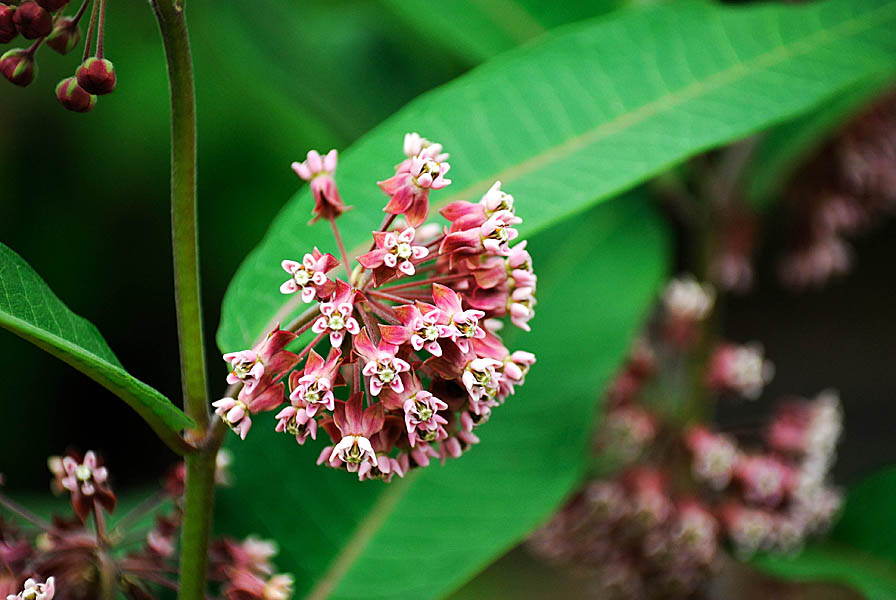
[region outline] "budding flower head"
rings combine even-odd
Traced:
[[[81,30],[76,20],[70,17],[60,17],[56,22],[52,32],[46,40],[47,45],[59,54],[64,55],[77,47],[81,40]]]
[[[91,57],[84,61],[77,71],[77,77],[78,83],[88,94],[103,95],[110,93],[114,90],[116,83],[116,76],[113,65],[109,60],[103,58]]]
[[[10,43],[18,35],[18,31],[14,22],[14,15],[16,11],[16,7],[1,3],[0,4],[0,44]]]
[[[76,77],[70,77],[63,80],[57,85],[56,92],[57,99],[64,108],[73,112],[84,113],[91,111],[97,103],[97,97],[86,92],[78,84]]]
[[[55,581],[54,577],[50,577],[43,583],[38,583],[35,579],[30,578],[25,581],[23,590],[17,594],[7,596],[7,600],[52,600],[55,595]]]
[[[36,68],[33,55],[30,51],[22,49],[12,49],[0,56],[0,70],[6,79],[12,83],[19,86],[24,87],[30,84],[34,79],[36,72]]]
[[[16,11],[13,18],[16,27],[20,34],[26,39],[36,39],[44,37],[50,34],[53,28],[53,21],[50,13],[36,2],[32,1],[28,1],[20,5]]]

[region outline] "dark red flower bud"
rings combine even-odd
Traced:
[[[60,54],[65,55],[77,46],[81,40],[81,29],[72,17],[63,17],[57,20],[52,32],[46,41],[48,46]]]
[[[14,15],[14,22],[20,34],[27,39],[35,39],[44,37],[50,34],[53,28],[53,22],[51,14],[34,1],[28,1],[19,6]]]
[[[110,93],[114,90],[116,83],[116,77],[112,63],[109,60],[92,57],[83,62],[77,72],[78,85],[90,94],[102,95]]]
[[[14,21],[14,15],[16,11],[16,7],[0,3],[0,44],[4,44],[13,40],[18,34]]]
[[[68,4],[69,0],[35,0],[39,5],[48,11],[55,12],[63,7]]]
[[[61,81],[56,88],[56,95],[58,100],[62,106],[71,111],[82,113],[88,112],[93,109],[97,101],[97,97],[86,92],[79,86],[76,77],[70,77]]]
[[[24,87],[28,85],[33,81],[36,71],[33,55],[28,50],[20,49],[13,49],[8,51],[0,57],[0,72],[13,84]]]

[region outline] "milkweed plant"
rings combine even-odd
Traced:
[[[513,149],[513,127],[505,128],[508,148],[473,131],[453,148],[425,137],[428,120],[367,146],[364,158],[379,174],[360,182],[354,169],[344,185],[338,150],[310,151],[290,166],[305,193],[302,218],[288,224],[297,239],[309,228],[328,229],[329,242],[277,248],[261,265],[276,308],[262,335],[241,347],[222,347],[209,397],[200,299],[196,187],[196,99],[184,0],[150,0],[164,42],[171,96],[171,195],[174,278],[184,410],[126,373],[92,326],[72,314],[74,334],[39,322],[23,275],[19,291],[8,274],[31,269],[5,245],[3,325],[81,370],[128,402],[181,458],[142,502],[119,502],[113,474],[98,451],[70,451],[47,460],[51,490],[70,501],[70,511],[50,517],[0,492],[0,598],[23,600],[153,599],[176,593],[180,599],[286,600],[314,585],[287,574],[298,566],[277,563],[278,541],[213,533],[212,509],[216,488],[241,486],[230,470],[234,461],[261,460],[239,450],[251,435],[281,440],[277,460],[313,462],[300,446],[312,446],[318,469],[331,469],[359,494],[369,486],[397,487],[426,471],[428,486],[439,487],[440,465],[464,463],[468,451],[490,461],[489,421],[501,421],[527,393],[526,379],[538,379],[537,400],[525,405],[539,425],[556,422],[564,437],[588,439],[582,472],[567,488],[549,493],[539,515],[500,543],[528,536],[526,545],[537,560],[584,572],[599,598],[689,598],[701,593],[727,560],[748,561],[761,554],[793,556],[829,530],[843,507],[843,493],[830,476],[846,412],[837,392],[822,385],[814,397],[784,396],[758,424],[734,428],[716,419],[716,407],[754,402],[776,373],[760,341],[726,339],[717,314],[726,297],[752,289],[765,214],[749,203],[743,183],[757,165],[757,136],[699,156],[709,143],[696,137],[682,155],[654,155],[656,138],[606,152],[600,160],[621,166],[624,182],[609,190],[614,174],[584,151],[626,127],[647,123],[671,103],[691,101],[712,86],[733,85],[741,70],[646,104],[607,123],[582,121],[590,130],[539,150],[555,134],[548,110],[544,136]],[[852,110],[838,131],[819,133],[813,157],[789,168],[777,186],[788,213],[785,252],[778,262],[780,281],[798,291],[843,275],[855,260],[848,239],[892,211],[896,194],[896,104],[891,93],[863,112]],[[119,75],[106,53],[108,0],[8,0],[0,5],[0,43],[25,42],[0,56],[0,73],[15,87],[37,83],[39,52],[82,53],[73,73],[54,88],[60,106],[76,113],[103,110],[97,100],[115,91]],[[673,157],[684,165],[655,179],[644,189],[683,235],[679,276],[658,279],[639,299],[594,295],[594,288],[622,289],[638,268],[596,282],[575,271],[602,259],[590,250],[597,238],[580,226],[550,246],[537,232],[585,210],[595,197],[628,188],[670,164]],[[601,302],[640,302],[627,357],[619,356],[615,375],[579,404],[599,401],[595,427],[569,408],[572,379],[589,377],[601,348],[619,345],[594,333]],[[380,519],[359,527],[361,541],[340,557],[308,597],[325,598],[348,562],[360,554]],[[531,252],[577,274],[563,283],[542,284],[543,330],[535,318],[538,277]],[[482,96],[506,94],[491,115],[497,122],[528,100],[494,82]],[[763,59],[739,61],[735,68],[761,74],[775,61],[798,60],[772,45]],[[611,21],[568,32],[525,51],[537,57],[567,50],[563,41]],[[400,517],[437,530],[442,509],[435,502]],[[681,8],[670,6],[622,15],[621,23],[661,20]],[[767,108],[741,137],[795,115]],[[538,460],[521,440],[512,477],[526,478],[526,462]],[[235,315],[256,315],[258,305],[244,298],[227,306]],[[573,107],[567,79],[558,80],[556,102]],[[755,19],[746,12],[729,23],[752,33]],[[506,74],[532,58],[524,52],[505,60]],[[472,493],[458,510],[479,512],[481,497]],[[801,53],[836,37],[833,33],[803,42]],[[453,194],[452,177],[480,183]],[[507,164],[502,170],[481,167],[498,153]],[[786,18],[773,6],[756,18]],[[720,129],[716,146],[739,137]],[[536,342],[526,350],[515,346],[531,333]],[[530,440],[540,425],[512,436]],[[339,519],[334,507],[320,506],[328,518]],[[354,219],[348,244],[345,214]],[[549,360],[559,346],[566,359]],[[249,500],[239,511],[256,511]]]

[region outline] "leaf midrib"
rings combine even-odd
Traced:
[[[873,26],[881,15],[896,15],[896,3],[891,2],[845,21],[836,26],[818,31],[796,40],[781,45],[768,52],[761,54],[669,93],[630,111],[621,114],[584,132],[512,166],[508,167],[478,181],[459,191],[446,195],[432,205],[433,212],[455,201],[467,200],[496,181],[508,182],[528,174],[549,163],[560,161],[580,149],[645,121],[649,118],[682,105],[687,101],[705,94],[761,70],[808,52],[831,41],[848,37]],[[301,300],[291,297],[266,325],[256,339],[289,316]],[[352,248],[349,252],[350,258],[365,252],[367,243]]]

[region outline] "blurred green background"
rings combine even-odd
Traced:
[[[479,32],[444,30],[440,35],[424,36],[394,9],[400,2],[343,0],[229,2],[189,0],[196,67],[199,111],[200,224],[206,335],[214,377],[224,376],[224,364],[215,357],[214,336],[224,289],[243,258],[260,239],[275,214],[300,185],[288,165],[308,149],[343,148],[414,97],[467,71],[486,55],[537,35],[545,28],[608,10],[618,2],[595,2],[584,14],[557,4],[550,20],[497,31],[486,21]],[[70,308],[95,323],[129,371],[174,399],[179,395],[168,215],[168,101],[162,49],[151,10],[146,2],[111,2],[105,54],[117,65],[118,88],[87,115],[70,114],[57,105],[53,92],[56,82],[74,72],[79,58],[41,51],[39,79],[26,90],[0,84],[0,239],[26,259]],[[890,424],[879,412],[896,398],[896,376],[893,372],[896,290],[892,267],[895,228],[891,225],[857,244],[858,268],[847,278],[819,292],[794,295],[779,289],[770,257],[779,241],[773,238],[760,262],[758,291],[731,302],[725,326],[734,341],[760,340],[779,369],[766,399],[785,392],[812,395],[826,386],[841,389],[846,407],[846,435],[836,476],[844,483],[896,459]],[[70,447],[102,451],[120,488],[154,481],[174,459],[125,405],[85,377],[5,331],[0,331],[0,359],[5,375],[0,394],[0,469],[13,489],[46,490],[45,457]]]

